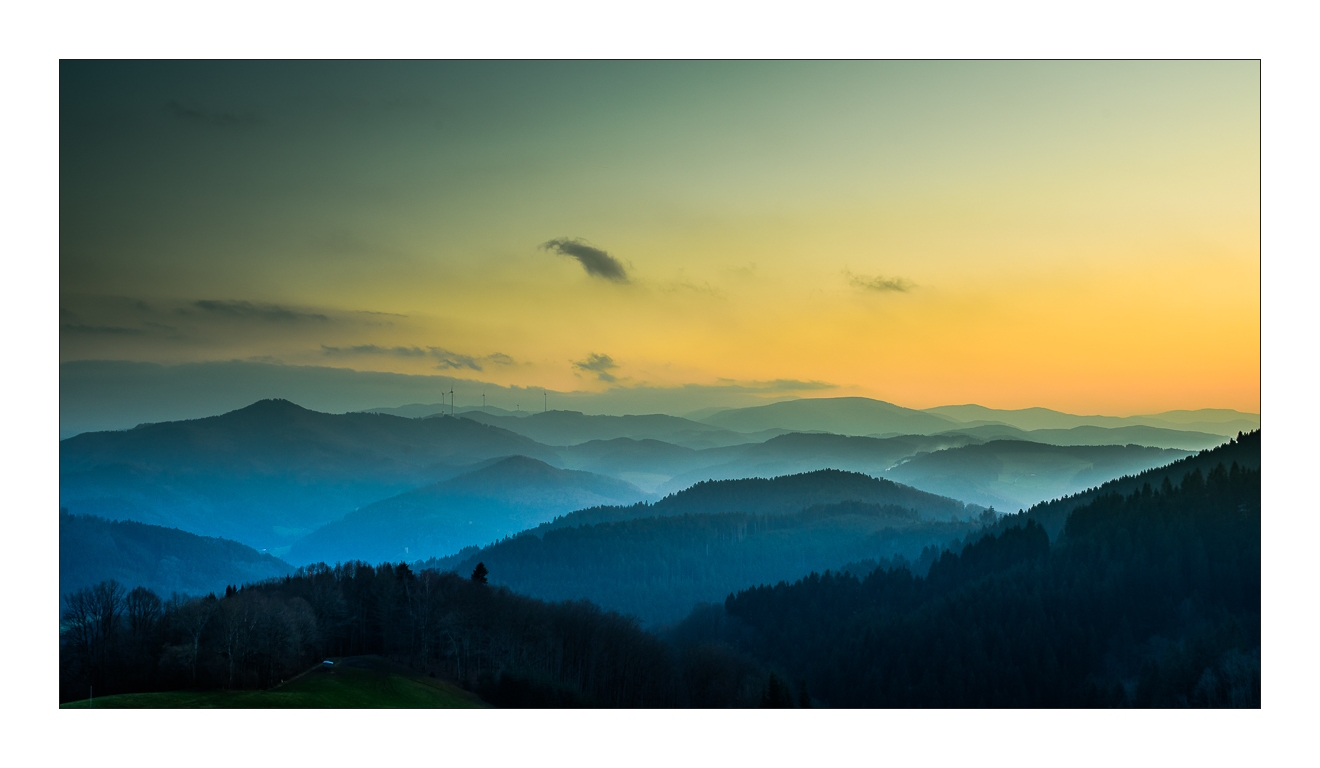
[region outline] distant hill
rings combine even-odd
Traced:
[[[702,481],[758,477],[765,478],[804,473],[822,469],[834,469],[880,476],[900,461],[924,453],[981,442],[978,438],[957,434],[934,436],[911,435],[891,438],[856,437],[824,433],[790,433],[759,443],[701,452],[696,458],[702,460],[699,466],[675,476],[658,488],[662,492],[672,492]]]
[[[415,403],[394,407],[384,407],[365,409],[369,413],[379,413],[409,418],[421,418],[452,413],[456,415],[465,414],[471,412],[480,412],[498,416],[504,416],[523,417],[531,415],[531,411],[511,411],[493,406],[451,406],[446,403],[438,403],[426,404]]]
[[[128,589],[143,585],[164,597],[176,592],[190,594],[222,593],[227,585],[240,585],[286,575],[294,570],[288,563],[234,541],[200,536],[171,528],[71,514],[60,511],[60,593],[65,594],[110,579],[118,581]]]
[[[1081,426],[1110,427],[1144,426],[1176,430],[1201,432],[1230,437],[1240,431],[1251,431],[1260,427],[1260,415],[1224,409],[1207,409],[1187,411],[1171,411],[1158,414],[1124,417],[1102,416],[1079,416],[1042,408],[1007,410],[994,409],[976,405],[959,405],[930,408],[926,412],[954,420],[970,426],[986,424],[1003,424],[1025,430],[1066,430]]]
[[[959,426],[960,421],[933,413],[905,408],[882,401],[859,397],[801,399],[746,408],[726,410],[705,417],[702,421],[707,424],[739,432],[757,432],[776,428],[799,432],[820,431],[843,435],[889,435],[932,434]]]
[[[860,560],[917,561],[925,550],[932,555],[959,537],[976,533],[981,527],[973,522],[933,522],[904,507],[848,501],[785,513],[732,513],[671,515],[548,530],[542,536],[522,535],[423,566],[470,573],[479,561],[487,567],[491,582],[543,600],[590,600],[600,606],[637,616],[646,626],[677,622],[701,602],[722,602],[726,596],[749,585],[795,579],[813,571],[836,570],[847,563]]]
[[[1072,495],[1043,502],[1033,506],[1020,515],[1011,515],[1001,518],[1000,528],[1022,524],[1027,520],[1033,520],[1042,525],[1051,538],[1057,537],[1062,530],[1071,511],[1087,504],[1101,496],[1112,493],[1128,495],[1148,484],[1155,488],[1160,488],[1166,478],[1174,485],[1179,485],[1187,474],[1199,470],[1205,477],[1221,463],[1227,468],[1236,463],[1243,469],[1259,470],[1261,466],[1260,430],[1245,434],[1218,447],[1140,472],[1132,472],[1106,482],[1096,484]]]
[[[946,435],[959,434],[973,436],[986,441],[1003,438],[1024,440],[1062,446],[1085,445],[1138,445],[1161,448],[1172,448],[1184,450],[1201,450],[1214,447],[1225,442],[1227,438],[1218,434],[1137,425],[1122,427],[1079,426],[1068,429],[1048,429],[1024,430],[1001,424],[985,424],[978,426],[960,428],[942,434]]]
[[[60,442],[60,504],[71,511],[182,528],[196,533],[221,536],[272,549],[290,544],[302,535],[361,506],[422,485],[453,477],[488,459],[518,454],[556,462],[555,452],[520,435],[468,419],[444,417],[421,420],[366,413],[332,415],[308,410],[284,400],[265,400],[236,411],[205,419],[144,425],[131,430],[82,434]]]
[[[767,439],[785,430],[759,435],[746,435],[679,417],[660,414],[619,416],[587,415],[575,411],[554,410],[525,417],[501,416],[471,410],[462,417],[509,430],[550,446],[570,446],[595,440],[610,440],[624,437],[639,440],[660,440],[688,448],[707,448],[739,444]]]
[[[980,511],[967,509],[960,501],[928,493],[890,481],[858,473],[827,469],[789,476],[700,482],[685,490],[668,496],[654,503],[641,503],[629,506],[606,506],[579,510],[539,526],[531,532],[540,536],[549,530],[648,517],[734,513],[765,515],[791,514],[815,506],[851,501],[913,510],[922,519],[951,520]]]
[[[531,458],[514,456],[461,476],[371,504],[317,530],[295,543],[286,557],[295,564],[365,560],[370,562],[397,561],[448,555],[470,545],[483,544],[512,535],[578,509],[608,504],[625,504],[646,498],[638,488],[616,479],[580,471],[559,469]]]
[[[1189,454],[1183,451],[1135,446],[1057,446],[1018,440],[995,440],[983,444],[966,446],[917,456],[889,470],[886,477],[926,491],[958,498],[966,502],[995,507],[1001,512],[1018,511],[1045,500],[1068,495],[1117,477],[1164,465]]]

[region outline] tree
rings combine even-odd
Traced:
[[[478,583],[487,584],[488,569],[484,566],[484,562],[479,562],[472,573],[471,580]]]
[[[776,674],[771,673],[762,694],[761,708],[793,708],[793,698],[789,688]]]

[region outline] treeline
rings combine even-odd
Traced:
[[[315,566],[288,577],[200,598],[163,600],[142,587],[129,592],[111,581],[67,595],[61,635],[61,701],[113,693],[192,689],[269,688],[325,657],[377,654],[402,661],[418,671],[454,680],[496,704],[527,706],[665,707],[685,703],[672,653],[659,638],[638,629],[635,619],[604,611],[585,601],[549,604],[452,573],[415,572],[404,564],[373,566],[355,563],[333,567]]]
[[[1060,541],[1052,547],[1044,529],[1033,520],[970,544],[958,555],[946,550],[922,580],[905,569],[878,570],[861,580],[850,574],[814,575],[791,584],[751,588],[730,596],[722,606],[695,613],[674,634],[682,647],[723,647],[757,659],[789,678],[803,681],[813,696],[835,707],[891,707],[1260,706],[1260,472],[1234,465],[1218,465],[1206,476],[1194,468],[1176,487],[1166,479],[1157,488],[1145,483],[1128,495],[1107,494],[1072,512]]]
[[[480,561],[492,570],[492,580],[523,594],[547,600],[587,599],[604,607],[637,616],[648,628],[679,621],[699,603],[720,601],[731,592],[751,584],[770,583],[866,560],[920,562],[924,549],[936,553],[963,537],[974,535],[995,516],[991,511],[975,521],[940,522],[923,519],[915,509],[851,501],[812,507],[792,514],[759,514],[743,512],[654,517],[547,530],[540,536],[525,534],[426,565],[467,573]]]

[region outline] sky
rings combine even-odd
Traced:
[[[62,390],[78,374],[78,392],[115,389],[127,400],[143,388],[122,373],[220,365],[245,393],[261,394],[274,369],[322,379],[356,407],[386,406],[381,390],[357,389],[350,371],[407,375],[407,402],[429,401],[425,389],[489,390],[493,405],[510,408],[537,390],[565,393],[599,412],[683,411],[792,397],[867,396],[914,408],[963,403],[1116,416],[1208,407],[1260,411],[1260,69],[1252,62],[62,62],[60,69],[60,351]]]

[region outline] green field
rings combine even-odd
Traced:
[[[116,695],[97,698],[90,703],[91,708],[467,708],[488,706],[476,696],[449,683],[415,674],[380,657],[365,656],[337,659],[333,669],[317,667],[273,689],[264,691],[182,691]],[[63,703],[60,708],[89,708],[89,701]]]

